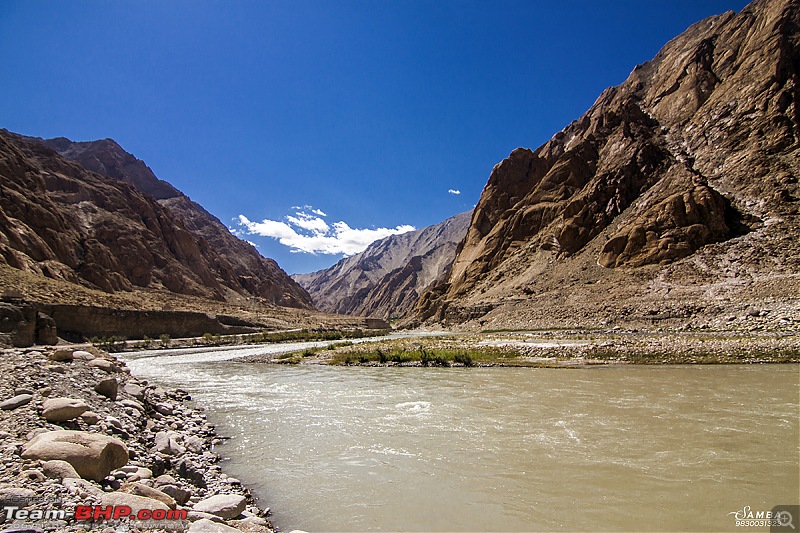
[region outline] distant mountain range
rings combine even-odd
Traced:
[[[700,21],[664,46],[654,59],[636,67],[622,85],[605,90],[586,113],[536,150],[518,148],[494,168],[475,209],[465,240],[447,277],[422,297],[414,323],[466,324],[481,328],[525,328],[543,326],[595,326],[609,323],[654,322],[669,318],[715,326],[737,323],[750,310],[789,324],[800,317],[800,224],[798,220],[800,164],[800,110],[798,103],[800,56],[800,8],[796,0],[756,0],[739,13],[729,12]]]
[[[270,259],[264,258],[249,244],[233,236],[219,220],[168,183],[157,178],[147,166],[109,139],[91,142],[73,142],[63,138],[46,140],[25,137],[0,129],[0,261],[18,269],[111,292],[139,289],[164,289],[173,293],[240,303],[250,298],[261,298],[265,303],[309,309],[313,307],[309,295]]]
[[[472,212],[465,212],[450,218],[440,223],[423,229],[388,237],[373,243],[361,253],[343,259],[332,267],[309,274],[298,274],[293,276],[310,294],[314,303],[319,310],[334,313],[385,318],[396,318],[405,316],[412,311],[422,293],[446,274],[455,256],[457,247],[467,230]]]

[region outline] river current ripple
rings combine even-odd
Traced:
[[[579,369],[485,368],[393,368],[297,366],[232,363],[233,359],[274,349],[262,346],[231,349],[180,350],[123,354],[134,375],[171,387],[183,387],[209,409],[209,418],[230,441],[216,450],[225,457],[224,470],[252,488],[263,504],[272,507],[274,523],[285,531],[297,528],[313,531],[619,531],[736,530],[732,513],[747,506],[757,510],[798,503],[800,470],[799,365],[631,366]],[[302,349],[315,343],[298,343],[291,348]]]

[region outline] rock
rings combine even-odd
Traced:
[[[184,439],[184,444],[187,450],[198,454],[203,452],[205,448],[205,441],[203,438],[196,435],[190,435]]]
[[[144,388],[134,383],[128,383],[124,384],[123,391],[140,401],[144,400]]]
[[[82,479],[78,478],[63,478],[61,484],[68,489],[71,494],[83,497],[87,496],[102,497],[106,493],[97,486]]]
[[[95,359],[88,361],[87,365],[98,368],[106,372],[111,373],[116,372],[116,367],[111,361],[104,359],[99,358],[95,358]]]
[[[179,505],[185,505],[189,500],[193,493],[190,490],[181,488],[174,484],[164,484],[162,485],[158,485],[159,490],[173,498]]]
[[[93,354],[87,351],[81,350],[77,350],[72,353],[73,360],[78,361],[90,361],[96,358]]]
[[[61,460],[50,460],[42,462],[42,469],[44,474],[48,477],[57,479],[60,481],[69,478],[80,478],[80,476],[69,462]]]
[[[118,380],[115,378],[108,378],[100,381],[94,388],[95,392],[110,399],[114,402],[117,398],[118,390]]]
[[[31,459],[47,461],[54,460],[62,460],[68,462],[82,478],[101,482],[111,471],[127,464],[129,458],[127,449],[121,441],[108,436],[78,431],[66,430],[44,432],[39,434],[23,445],[21,456],[26,459]]]
[[[16,395],[20,395],[25,394],[32,395],[34,394],[34,390],[24,387],[18,387],[20,388],[15,388],[14,393]]]
[[[161,402],[153,406],[154,410],[162,415],[169,416],[173,415],[174,411],[173,407],[171,405]]]
[[[105,493],[101,498],[101,506],[129,506],[131,509],[131,514],[134,515],[144,509],[152,511],[157,510],[169,511],[169,507],[164,503],[158,500],[128,493],[122,492],[114,492],[110,493]]]
[[[35,501],[36,493],[32,490],[26,488],[16,487],[4,487],[0,489],[0,508],[5,505],[16,506],[24,508]]]
[[[177,506],[176,500],[159,489],[152,488],[137,482],[124,483],[118,491],[149,498],[157,500],[165,504],[171,509],[175,509]]]
[[[66,362],[73,361],[73,351],[68,349],[58,349],[51,353],[48,357],[51,361],[62,362]]]
[[[17,408],[25,405],[29,403],[33,398],[31,394],[19,394],[15,396],[0,403],[0,409],[5,410],[13,410]]]
[[[21,471],[17,478],[24,482],[42,482],[46,480],[45,475],[41,471],[34,469],[29,469]]]
[[[92,411],[85,411],[81,416],[82,420],[89,425],[94,425],[98,423],[100,419],[99,415]]]
[[[36,322],[36,343],[44,345],[54,345],[58,343],[57,329],[55,321],[49,316],[42,312],[38,312]]]
[[[45,400],[43,407],[43,415],[46,420],[50,422],[62,422],[70,420],[79,416],[90,408],[82,399],[59,397]]]
[[[137,410],[142,413],[145,413],[145,409],[143,405],[138,402],[131,400],[126,399],[119,401],[119,404],[123,406],[132,408]]]
[[[184,447],[179,444],[171,432],[159,431],[155,436],[155,451],[168,455],[182,455],[186,451]]]
[[[206,518],[203,518],[196,521],[192,522],[187,532],[190,533],[214,533],[239,532],[238,529],[219,523],[213,521]]]
[[[154,485],[157,487],[161,485],[177,485],[177,480],[173,476],[166,474],[157,476],[154,481]]]
[[[234,518],[238,516],[245,510],[246,504],[246,500],[244,496],[237,494],[218,494],[202,500],[194,505],[193,509],[197,511],[213,514],[225,520]]]
[[[153,477],[153,473],[151,469],[143,467],[137,467],[135,472],[132,473],[140,478],[141,480],[150,479]]]
[[[197,466],[186,460],[181,460],[177,467],[177,472],[180,477],[189,480],[194,485],[201,488],[206,488],[205,478],[201,469]]]
[[[122,422],[117,418],[109,415],[110,416],[106,416],[105,420],[108,425],[109,426],[122,430],[124,429],[123,426]]]

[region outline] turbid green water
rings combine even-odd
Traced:
[[[134,374],[168,385],[185,387],[207,407],[222,433],[235,438],[217,450],[226,457],[225,471],[252,487],[263,503],[272,507],[275,523],[285,531],[297,528],[313,531],[580,531],[769,530],[765,528],[737,528],[732,513],[746,506],[765,511],[778,504],[797,504],[800,499],[799,365],[715,366],[630,366],[572,370],[519,368],[462,369],[272,366],[219,361],[237,355],[237,351],[174,356],[128,355]]]

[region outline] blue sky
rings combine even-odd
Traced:
[[[535,148],[584,112],[606,87],[622,83],[635,65],[651,59],[666,42],[699,19],[729,10],[739,11],[747,2],[732,0],[668,0],[592,2],[366,0],[362,1],[74,1],[0,0],[0,61],[3,71],[0,104],[0,127],[28,135],[86,140],[110,137],[250,241],[292,274],[327,267],[373,238],[414,227],[421,228],[473,207],[494,165],[519,146]]]

